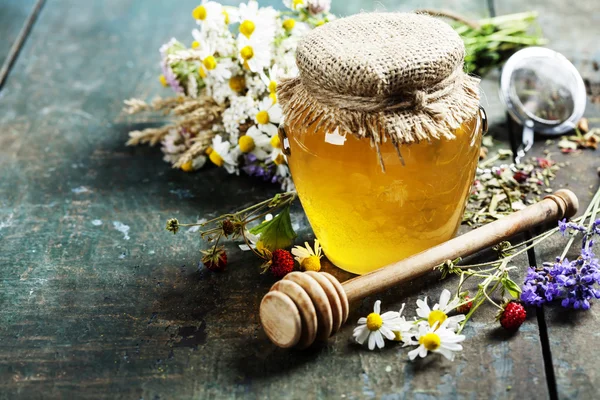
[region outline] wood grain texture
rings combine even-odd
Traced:
[[[597,397],[600,374],[597,368],[591,367],[600,354],[593,344],[598,338],[597,326],[600,319],[600,304],[596,299],[591,309],[587,311],[564,310],[559,304],[546,307],[544,313],[548,334],[559,398],[564,399],[584,399]],[[568,187],[577,194],[581,202],[581,211],[587,207],[600,182],[595,170],[600,167],[598,151],[587,150],[577,155],[565,155],[553,153],[552,158],[569,164],[558,172],[556,184],[563,187]],[[556,235],[553,241],[544,243],[536,250],[538,265],[545,261],[551,262],[560,255],[568,239]],[[592,126],[600,126],[600,105],[588,104],[586,113],[589,118],[596,121]],[[572,259],[577,257],[581,242],[576,241],[568,257]],[[541,155],[541,145],[536,154]],[[556,149],[555,145],[549,149]]]
[[[120,114],[123,99],[133,96],[151,97],[162,92],[158,84],[158,47],[172,36],[191,40],[189,32],[194,26],[189,12],[198,2],[189,0],[172,3],[156,0],[99,0],[86,2],[49,0],[32,30],[0,95],[0,364],[0,399],[74,398],[147,399],[238,398],[381,398],[396,399],[465,398],[548,398],[538,330],[533,312],[517,335],[507,337],[493,321],[494,310],[486,307],[467,328],[465,350],[453,364],[436,357],[408,364],[405,350],[396,345],[381,352],[369,352],[351,342],[353,322],[370,312],[375,298],[367,298],[350,313],[349,322],[325,346],[300,353],[276,349],[261,331],[258,312],[260,301],[274,281],[267,275],[260,275],[256,259],[229,243],[229,264],[225,273],[212,273],[199,266],[198,236],[184,230],[175,237],[162,229],[169,216],[188,221],[233,210],[274,193],[276,189],[211,168],[194,175],[170,169],[157,149],[123,147],[127,131],[138,126]],[[556,347],[563,349],[563,393],[589,393],[600,378],[586,367],[593,364],[593,352],[577,353],[593,328],[593,312],[575,333],[576,343],[569,345],[571,330],[557,330]],[[414,314],[416,298],[426,296],[437,299],[442,288],[454,285],[433,275],[379,296],[385,309],[398,309],[406,301],[408,314]],[[333,2],[338,14],[373,8],[374,2]],[[584,192],[596,162],[588,158],[572,171],[588,174],[576,184]],[[297,206],[292,217],[304,240],[311,234]],[[462,2],[457,11],[467,8],[484,11],[482,1]],[[343,281],[350,275],[326,265],[324,269]],[[493,75],[486,83],[489,101],[495,98]],[[420,1],[419,8],[436,5]],[[555,0],[556,8],[568,7]],[[517,265],[528,265],[523,257]],[[388,1],[387,9],[398,7]]]

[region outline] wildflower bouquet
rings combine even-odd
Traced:
[[[230,174],[242,172],[281,185],[283,190],[291,190],[293,185],[276,129],[282,121],[282,113],[276,97],[277,82],[283,78],[297,76],[295,54],[298,41],[306,32],[335,18],[330,12],[330,0],[282,0],[286,10],[278,11],[270,7],[259,7],[257,1],[251,0],[236,7],[226,6],[214,1],[203,0],[191,13],[198,25],[193,31],[189,47],[173,38],[160,48],[162,74],[158,77],[163,86],[171,88],[177,96],[156,99],[150,103],[134,98],[125,101],[127,113],[162,112],[174,118],[164,126],[129,132],[128,145],[148,144],[155,145],[160,143],[165,161],[189,173],[202,168],[207,162],[226,169]],[[535,23],[536,15],[532,13],[518,14],[474,22],[469,22],[453,14],[421,10],[436,15],[449,17],[456,20],[454,27],[462,36],[468,51],[467,71],[480,76],[491,68],[504,62],[509,53],[522,47],[543,43],[538,35],[529,36],[525,33]],[[503,56],[497,56],[496,49],[501,47]]]
[[[162,74],[159,81],[174,90],[178,97],[156,100],[151,105],[135,98],[126,102],[128,114],[143,111],[163,111],[179,118],[173,123],[162,127],[130,132],[128,145],[161,143],[164,160],[185,171],[200,169],[208,160],[219,167],[223,167],[230,173],[239,173],[240,168],[246,173],[281,185],[285,189],[293,187],[277,133],[282,114],[276,95],[277,81],[285,77],[296,75],[295,54],[296,45],[304,33],[332,19],[329,0],[283,0],[288,11],[277,11],[271,7],[261,7],[253,0],[235,7],[224,6],[216,2],[205,0],[191,12],[198,25],[192,32],[193,39],[189,47],[173,38],[160,48]]]

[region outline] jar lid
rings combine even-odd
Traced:
[[[465,49],[460,36],[445,22],[426,15],[410,13],[363,13],[332,21],[308,33],[298,45],[296,59],[300,77],[285,80],[278,85],[278,97],[284,112],[286,125],[293,129],[311,126],[315,131],[321,127],[330,132],[337,128],[361,138],[369,138],[377,149],[380,161],[379,144],[389,139],[396,145],[442,138],[454,139],[453,133],[462,123],[476,115],[479,105],[479,80],[463,72]]]

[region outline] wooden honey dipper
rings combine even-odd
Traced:
[[[385,267],[351,279],[342,284],[333,276],[324,272],[292,272],[276,283],[264,297],[260,306],[260,317],[263,328],[272,342],[282,348],[296,347],[304,349],[317,340],[325,340],[337,332],[346,321],[349,313],[349,303],[386,290],[425,274],[445,261],[467,256],[499,243],[517,234],[528,230],[540,224],[574,216],[578,208],[578,199],[572,191],[563,189],[524,209],[452,239],[439,245]]]

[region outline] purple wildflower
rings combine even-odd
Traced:
[[[525,304],[539,306],[560,296],[561,292],[559,287],[551,274],[552,269],[548,265],[538,269],[530,267],[522,289],[521,299]]]
[[[559,220],[558,222],[558,226],[560,233],[564,236],[568,227],[568,223],[566,222],[566,218],[562,220]]]
[[[184,93],[184,89],[183,88],[180,84],[178,80],[176,75],[170,66],[163,62],[162,64],[161,62],[162,71],[168,85],[177,93]]]
[[[276,165],[270,160],[262,161],[252,154],[246,154],[244,157],[244,165],[242,168],[243,171],[250,176],[253,176],[261,178],[265,181],[269,181],[272,183],[276,183],[279,181],[279,177],[276,174]]]

